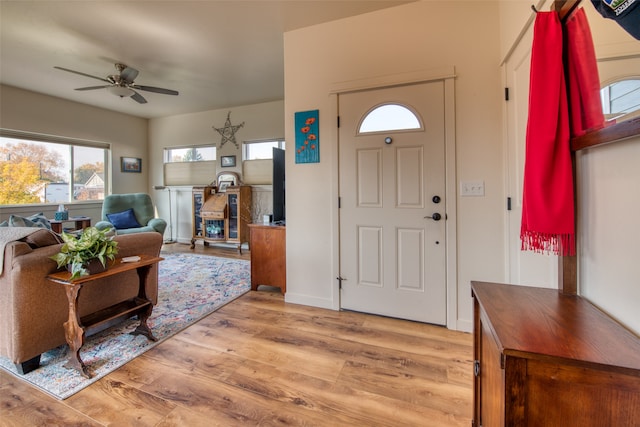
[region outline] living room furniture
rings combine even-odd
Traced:
[[[7,243],[3,254],[3,272],[0,278],[0,353],[12,361],[21,374],[39,367],[40,354],[66,343],[63,324],[68,318],[68,299],[62,286],[57,286],[47,280],[47,276],[57,271],[57,263],[49,258],[59,252],[62,245],[49,230],[40,229],[27,238]],[[83,289],[78,299],[78,314],[81,318],[139,295],[139,277],[134,269],[118,275],[99,278],[94,284]],[[158,232],[146,232],[137,234],[117,235],[113,239],[118,242],[118,257],[145,256],[158,257],[164,240]],[[158,267],[154,264],[150,270],[146,285],[146,296],[154,305],[157,301]]]
[[[75,229],[74,227],[73,231],[82,230],[86,228],[91,226],[91,217],[71,217],[67,220],[49,220],[51,227],[53,231],[60,234],[64,229],[63,227],[65,223],[74,223]]]
[[[214,188],[209,186],[203,187],[194,187],[192,191],[193,221],[193,234],[190,247],[194,249],[196,240],[202,240],[205,246],[214,243],[226,243],[237,244],[238,251],[242,254],[242,243],[249,243],[249,234],[247,225],[251,222],[251,203],[252,193],[251,186],[227,186],[224,192],[216,192]]]
[[[266,285],[280,288],[283,295],[286,291],[286,227],[278,225],[249,224],[250,236],[251,258],[251,290],[257,290],[259,285]]]
[[[117,234],[126,234],[153,231],[164,234],[167,224],[164,219],[155,217],[155,209],[150,196],[145,193],[131,193],[127,194],[114,194],[106,196],[103,202],[101,220],[94,225],[99,229],[114,227]],[[133,223],[124,219],[131,220],[130,216],[126,214],[133,215]],[[117,223],[116,218],[120,220]]]
[[[554,289],[549,289],[472,281],[472,294],[474,298],[474,357],[475,361],[474,394],[474,425],[479,426],[637,426],[640,416],[640,339],[580,296],[563,294]]]
[[[151,267],[161,261],[163,258],[147,255],[135,256],[131,262],[124,258],[118,258],[108,264],[106,270],[100,273],[84,276],[70,281],[71,273],[64,271],[51,274],[46,277],[51,281],[59,284],[64,287],[68,302],[68,318],[64,325],[65,335],[69,348],[69,359],[65,367],[76,369],[86,378],[92,377],[80,356],[80,351],[86,336],[90,336],[133,316],[138,316],[140,323],[131,334],[136,335],[142,334],[152,341],[157,341],[146,321],[152,313],[153,303],[147,298],[146,293],[147,280]],[[80,318],[78,311],[78,298],[80,290],[87,285],[98,286],[100,279],[118,275],[135,269],[139,279],[138,294],[134,297]]]

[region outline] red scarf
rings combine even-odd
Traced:
[[[573,175],[570,151],[569,128],[572,136],[579,136],[590,130],[602,128],[605,123],[600,96],[600,84],[591,33],[584,10],[580,8],[567,20],[566,29],[569,89],[569,105],[567,97],[562,56],[562,27],[556,12],[538,12],[535,21],[531,63],[529,109],[526,138],[526,159],[525,163],[521,235],[522,249],[564,255],[575,255],[575,232]]]
[[[569,143],[569,116],[562,55],[563,43],[562,28],[557,12],[538,12],[535,19],[530,74],[529,113],[526,135],[526,156],[524,174],[523,203],[521,231],[522,249],[564,255],[575,255],[574,195],[572,166]]]
[[[600,91],[600,83],[592,37],[584,9],[580,8],[567,19],[566,28],[568,64],[569,93],[571,136],[581,136],[587,131],[602,128],[605,122],[602,107]]]

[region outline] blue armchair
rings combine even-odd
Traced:
[[[95,226],[97,229],[115,228],[117,234],[128,234],[141,232],[154,231],[164,235],[167,224],[165,220],[160,218],[156,218],[153,204],[150,196],[145,193],[133,193],[131,194],[118,194],[106,196],[103,202],[101,221],[97,222]]]

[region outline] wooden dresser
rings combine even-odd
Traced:
[[[492,427],[497,426],[581,426],[640,426],[640,339],[580,296],[561,294],[558,290],[479,282],[471,282],[474,304],[474,426]]]
[[[256,291],[259,285],[266,285],[280,288],[283,295],[286,291],[286,230],[285,226],[273,225],[249,224],[250,236],[251,270],[251,289]]]

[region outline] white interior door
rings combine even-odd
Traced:
[[[506,85],[509,91],[509,99],[506,103],[507,150],[507,183],[511,209],[508,213],[508,282],[518,284],[552,288],[557,287],[558,263],[558,256],[550,255],[521,250],[520,231],[521,227],[523,178],[524,171],[526,140],[526,131],[528,116],[528,107],[531,53],[533,25],[532,25],[504,65]]]
[[[390,88],[370,90],[339,95],[340,127],[339,131],[340,229],[341,308],[437,324],[446,325],[445,156],[444,81],[437,81]],[[413,112],[420,122],[418,129],[395,131],[380,131],[364,134],[357,132],[362,119],[376,107],[389,104],[400,105]]]

